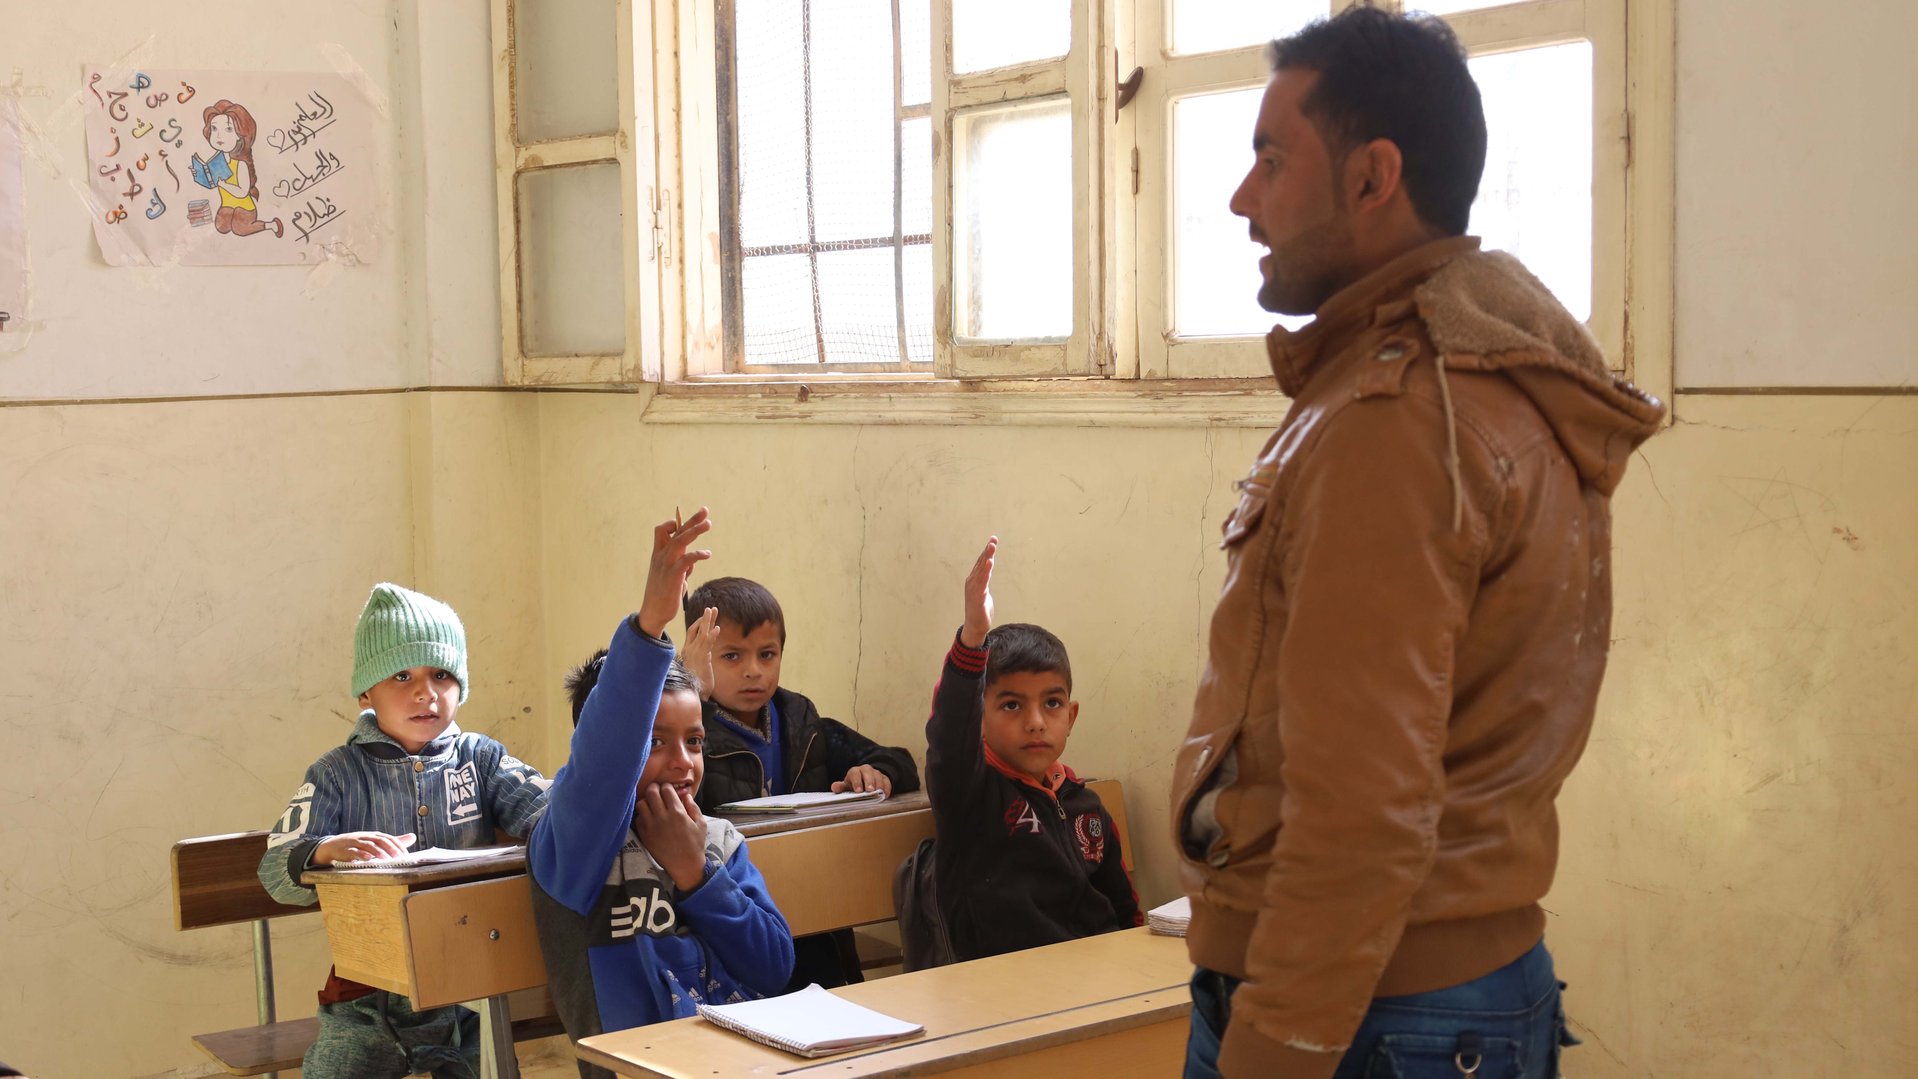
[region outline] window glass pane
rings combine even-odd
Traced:
[[[524,0],[514,6],[515,34],[517,133],[521,143],[578,135],[613,132],[617,127],[618,83],[616,73],[615,6],[602,0]]]
[[[522,343],[527,355],[618,354],[625,349],[625,319],[620,170],[614,163],[537,170],[518,176],[518,211],[521,223]]]
[[[908,106],[929,104],[931,97],[931,78],[933,46],[930,24],[929,0],[900,0],[902,81],[903,103]]]
[[[1515,2],[1517,0],[1409,0],[1405,5],[1406,11],[1438,15],[1450,14],[1487,8]]]
[[[1263,334],[1273,326],[1276,317],[1260,308],[1256,299],[1261,280],[1258,261],[1264,249],[1250,239],[1247,221],[1233,214],[1227,204],[1251,161],[1250,142],[1263,91],[1263,86],[1173,99],[1171,129],[1172,161],[1171,197],[1173,263],[1171,276],[1173,333],[1182,337]]]
[[[894,251],[890,248],[824,251],[818,257],[820,299],[826,363],[880,362],[897,364],[901,356],[895,283]]]
[[[739,201],[738,237],[747,248],[802,243],[808,240],[806,200],[806,102],[803,90],[805,75],[801,8],[785,0],[737,0],[734,77],[736,86],[737,194]]]
[[[745,258],[742,273],[742,289],[744,296],[744,362],[752,364],[817,363],[819,358],[816,337],[810,260],[806,254],[783,254]]]
[[[895,104],[893,0],[736,0],[735,18],[718,26],[721,80],[719,99],[723,149],[731,149],[732,170],[721,177],[722,205],[730,223],[721,258],[738,269],[724,278],[729,351],[745,365],[900,362],[902,302],[908,340],[918,325],[926,344],[907,348],[916,360],[931,362],[929,251],[931,219],[931,121],[923,115],[902,122]],[[917,45],[922,71],[930,66],[924,0],[900,3],[902,48],[909,11],[918,10]],[[917,292],[901,297],[896,281],[903,275]]]
[[[1028,62],[1064,57],[1070,46],[1071,4],[1066,0],[953,0],[953,70],[957,73],[976,72]]]
[[[908,236],[924,236],[930,232],[932,216],[931,186],[932,174],[931,122],[928,117],[905,121],[902,127],[902,189],[903,231]]]
[[[1072,316],[1072,260],[1071,117],[1068,99],[1060,98],[960,112],[954,119],[955,162],[954,331],[961,338],[996,340],[1062,339],[1070,335]]]
[[[909,357],[913,362],[931,363],[933,359],[933,261],[930,243],[907,245],[903,253],[904,257],[907,341]]]
[[[1170,25],[1169,39],[1174,52],[1184,54],[1226,50],[1261,45],[1270,40],[1290,34],[1314,19],[1329,14],[1329,0],[1266,0],[1250,5],[1241,0],[1171,0],[1169,13]]]
[[[893,232],[894,120],[891,0],[817,0],[810,4],[811,124],[815,240],[822,242],[890,238]]]
[[[1589,41],[1472,58],[1469,65],[1482,93],[1488,128],[1488,153],[1483,179],[1471,212],[1470,230],[1483,239],[1485,248],[1510,251],[1546,284],[1576,318],[1590,318],[1592,261],[1592,51]]]

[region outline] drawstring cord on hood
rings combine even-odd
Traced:
[[[1462,530],[1463,499],[1457,439],[1455,411],[1450,393],[1444,354],[1440,351],[1436,356],[1438,379],[1446,422],[1447,446],[1447,473],[1451,482],[1453,507],[1453,525],[1455,533]]]

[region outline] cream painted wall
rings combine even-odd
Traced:
[[[489,10],[486,0],[356,3],[315,8],[281,2],[241,9],[195,0],[154,7],[123,0],[76,0],[63,5],[34,5],[30,18],[9,17],[0,41],[0,71],[18,72],[22,110],[31,124],[25,173],[31,274],[29,310],[34,337],[26,351],[0,354],[0,400],[225,395],[441,385],[499,385]],[[88,62],[291,71],[358,70],[387,110],[377,125],[385,242],[371,266],[110,268],[101,260],[79,189],[84,187],[82,65]]]

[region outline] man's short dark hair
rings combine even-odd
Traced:
[[[742,634],[749,634],[768,621],[778,626],[781,645],[786,641],[786,628],[781,607],[770,591],[757,582],[742,577],[722,577],[707,581],[689,593],[684,604],[685,626],[690,627],[706,608],[716,608],[721,618],[736,625]]]
[[[571,702],[573,726],[577,727],[587,700],[598,681],[609,651],[603,648],[598,650],[586,661],[568,673],[563,683]],[[690,692],[697,698],[699,693],[698,683],[676,655],[668,669],[662,693]]]
[[[1025,623],[1008,623],[996,627],[987,634],[985,641],[988,655],[983,684],[989,685],[1005,674],[1057,672],[1064,680],[1069,693],[1072,685],[1070,662],[1065,646],[1057,636],[1039,626]]]
[[[1402,158],[1402,183],[1421,221],[1448,236],[1464,235],[1483,172],[1488,140],[1480,92],[1468,69],[1466,51],[1443,20],[1427,15],[1398,15],[1363,5],[1314,22],[1293,35],[1270,42],[1265,53],[1271,70],[1302,69],[1316,72],[1319,79],[1301,106],[1338,162],[1352,149],[1379,138],[1396,143]]]

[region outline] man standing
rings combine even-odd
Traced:
[[[1272,72],[1252,141],[1256,160],[1230,203],[1263,245],[1261,305],[1276,313],[1317,315],[1302,331],[1270,333],[1270,363],[1293,407],[1246,476],[1223,533],[1228,567],[1190,730],[1175,765],[1172,796],[1183,884],[1194,909],[1187,943],[1196,966],[1187,1077],[1552,1076],[1565,1033],[1539,900],[1551,885],[1558,847],[1554,799],[1586,743],[1608,648],[1610,597],[1609,501],[1632,450],[1660,425],[1663,405],[1610,376],[1592,338],[1516,260],[1463,235],[1485,160],[1484,113],[1459,43],[1441,21],[1356,7],[1269,46]]]

